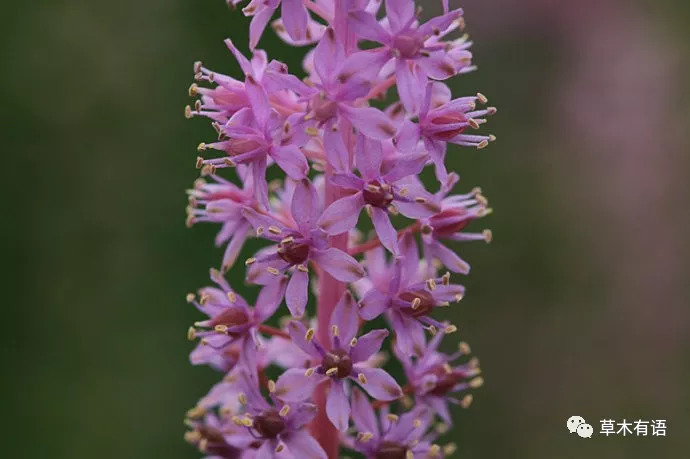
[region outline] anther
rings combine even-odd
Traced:
[[[477,144],[476,148],[479,150],[484,148],[487,146],[488,146],[489,141],[485,139],[483,140]]]
[[[305,372],[305,376],[309,377],[313,375],[315,371],[316,370],[312,367],[313,368],[308,368]]]
[[[460,406],[465,409],[467,409],[471,404],[473,400],[473,398],[472,394],[467,394],[460,402]]]
[[[450,334],[455,332],[457,331],[457,327],[455,325],[451,324],[451,325],[446,326],[444,331],[445,331],[446,334]]]
[[[419,419],[415,419],[413,422],[413,426],[416,428],[417,428],[421,427],[422,423],[423,422]]]
[[[192,303],[195,299],[195,294],[193,293],[188,293],[186,296],[186,300],[188,303]]]
[[[421,303],[421,299],[417,297],[412,301],[412,302],[411,306],[413,310],[417,310],[420,307]]]
[[[268,390],[270,393],[274,393],[276,390],[276,384],[274,380],[269,380],[267,384]]]
[[[457,449],[457,447],[455,443],[447,443],[443,448],[443,452],[445,456],[449,456],[455,453]]]
[[[458,350],[463,354],[469,354],[471,353],[471,349],[468,343],[463,341],[462,340],[459,344],[458,342]]]
[[[232,291],[228,291],[226,295],[228,299],[231,303],[235,303],[237,299],[237,295]]]
[[[332,367],[334,368],[330,368],[326,371],[326,375],[330,377],[336,375],[338,372],[338,368],[336,367]]]
[[[490,229],[486,229],[482,231],[482,234],[486,243],[488,243],[492,242],[492,232]]]
[[[290,406],[288,405],[284,405],[279,412],[279,415],[283,417],[286,417],[288,414],[290,410]]]
[[[481,93],[477,93],[476,96],[480,103],[485,104],[488,102],[488,98],[484,95]]]
[[[333,325],[332,328],[332,335],[335,337],[339,336],[339,327],[337,325]]]
[[[204,158],[200,156],[197,156],[195,166],[198,169],[200,169],[203,165]]]
[[[245,405],[247,405],[248,401],[246,394],[242,393],[239,393],[237,397],[240,404]]]
[[[214,331],[217,333],[222,334],[227,334],[228,330],[228,326],[223,324],[219,324],[214,327]]]
[[[305,336],[305,340],[308,342],[309,342],[313,339],[315,334],[315,330],[313,328],[309,328],[306,332]]]
[[[450,272],[446,272],[441,278],[442,284],[447,286],[450,282],[450,278],[451,276]]]
[[[437,286],[435,281],[433,278],[429,278],[428,280],[427,278],[426,284],[427,288],[432,291],[436,289]]]
[[[268,231],[272,233],[277,235],[281,233],[281,229],[275,226],[269,226]]]
[[[187,332],[187,338],[188,340],[193,341],[196,337],[196,329],[192,326],[190,326]]]
[[[305,265],[301,264],[297,266],[297,268],[299,271],[307,273],[308,272],[308,268]]]
[[[191,119],[193,115],[191,106],[190,105],[186,105],[184,111],[185,118],[190,119]]]
[[[368,384],[367,383],[367,379],[366,376],[362,373],[358,373],[357,377],[360,383],[364,385]]]
[[[356,337],[353,337],[349,344],[350,344],[350,347],[355,347],[357,345],[358,341]]]
[[[277,445],[275,449],[275,452],[278,453],[282,452],[285,448],[285,445],[282,443],[281,443]],[[288,406],[286,405],[285,407],[287,408]]]
[[[248,266],[256,262],[257,261],[256,258],[252,257],[249,258],[245,260],[245,265]]]
[[[476,388],[474,389],[481,387],[484,383],[483,377],[479,376],[470,381],[469,385],[471,386],[469,387]]]
[[[268,266],[266,269],[266,271],[275,276],[277,276],[281,273],[280,272],[277,268]]]
[[[399,416],[391,413],[386,416],[389,421],[392,422],[396,422],[399,420]]]

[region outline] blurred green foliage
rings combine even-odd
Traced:
[[[248,22],[240,13],[229,11],[221,0],[63,1],[3,2],[2,55],[2,124],[5,156],[3,241],[4,281],[2,360],[3,429],[5,457],[87,458],[198,457],[182,440],[184,413],[219,376],[205,368],[191,368],[186,357],[192,346],[185,338],[186,327],[199,316],[184,302],[184,295],[207,283],[207,269],[219,263],[221,252],[211,244],[215,228],[201,225],[189,230],[184,227],[185,188],[196,178],[195,145],[213,135],[207,122],[182,117],[194,60],[201,59],[211,68],[230,73],[238,70],[222,40],[229,36],[245,50]],[[473,24],[475,2],[469,1],[466,10],[479,71],[453,81],[456,95],[484,92],[500,110],[488,125],[500,140],[482,152],[451,150],[452,167],[460,172],[462,190],[481,185],[496,212],[482,223],[494,229],[494,245],[466,244],[457,248],[472,265],[467,298],[453,308],[453,319],[482,361],[486,382],[469,410],[458,413],[456,428],[444,438],[458,443],[460,458],[499,458],[601,457],[605,458],[688,457],[688,328],[668,328],[681,338],[674,354],[657,355],[654,374],[646,360],[618,363],[615,348],[627,348],[633,357],[655,342],[623,341],[618,332],[630,326],[626,314],[606,314],[610,284],[582,233],[597,225],[563,205],[562,177],[553,177],[554,163],[561,160],[560,140],[544,131],[554,113],[549,103],[556,79],[568,72],[569,58],[560,40],[545,28],[522,28],[514,34],[482,31],[489,15]],[[598,428],[598,418],[668,418],[668,438],[572,438],[565,429],[566,418],[581,414]],[[652,19],[688,52],[683,36],[690,9],[684,1],[644,4]],[[269,31],[260,44],[270,55],[299,70],[303,51],[284,47]],[[501,17],[499,3],[488,7],[492,16]],[[682,387],[681,391],[658,393],[658,387]],[[681,59],[682,72],[687,72],[687,59]],[[688,291],[677,292],[685,301]]]

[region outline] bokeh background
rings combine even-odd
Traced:
[[[690,169],[688,131],[690,124],[690,3],[680,0],[631,1],[627,0],[462,0],[463,5],[479,71],[453,80],[456,95],[484,92],[500,110],[488,125],[499,140],[483,151],[455,150],[449,153],[466,189],[480,184],[496,212],[483,222],[494,230],[495,243],[457,246],[473,267],[466,297],[452,317],[481,359],[486,383],[446,439],[457,442],[461,458],[677,458],[690,456],[690,249]],[[221,253],[212,246],[213,227],[184,228],[185,189],[196,178],[194,146],[214,135],[207,122],[182,117],[194,60],[201,59],[212,69],[238,71],[221,40],[229,36],[246,50],[247,20],[218,0],[4,1],[0,34],[3,165],[2,280],[2,456],[28,458],[191,458],[199,455],[182,440],[184,414],[218,377],[209,369],[188,366],[186,328],[197,316],[183,296],[207,282],[207,268],[218,263]],[[667,438],[577,438],[566,433],[565,420],[577,413],[599,428],[598,419],[667,419]],[[303,50],[287,49],[268,32],[260,45],[297,71]]]

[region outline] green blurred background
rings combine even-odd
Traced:
[[[478,72],[453,80],[456,95],[484,92],[500,110],[488,125],[499,140],[483,152],[452,150],[452,168],[460,171],[463,190],[480,184],[496,212],[483,222],[494,230],[494,244],[466,244],[457,248],[473,266],[466,299],[455,310],[454,321],[481,359],[486,382],[469,410],[458,414],[456,428],[445,438],[459,444],[459,458],[633,458],[690,456],[690,350],[689,149],[690,103],[689,3],[679,0],[635,1],[450,0],[464,7]],[[199,457],[182,439],[184,413],[218,376],[209,369],[189,366],[186,327],[199,316],[184,301],[185,294],[207,283],[207,269],[221,259],[212,244],[213,226],[184,227],[185,190],[197,176],[195,145],[214,136],[207,122],[182,117],[194,60],[201,59],[214,70],[238,71],[222,40],[230,36],[245,50],[248,21],[219,0],[40,1],[3,3],[1,113],[5,156],[2,243],[4,283],[1,390],[4,457],[88,458]],[[578,438],[568,434],[564,421],[577,413],[599,429],[599,419],[668,419],[667,438]],[[298,72],[303,50],[286,49],[269,31],[260,46]]]

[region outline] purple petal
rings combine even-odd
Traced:
[[[308,179],[304,179],[296,183],[291,204],[291,211],[293,219],[297,222],[301,232],[307,236],[315,226],[320,214],[320,208],[319,197],[314,187]]]
[[[378,330],[373,330],[357,339],[357,344],[350,350],[350,355],[354,363],[366,361],[377,352],[379,351],[385,339],[389,334],[389,331],[385,329],[376,329]]]
[[[293,368],[287,370],[280,376],[276,382],[276,388],[274,395],[281,400],[289,402],[300,402],[308,399],[312,396],[317,384],[324,378],[315,373],[310,376],[305,376],[305,369]]]
[[[406,232],[401,241],[401,246],[403,259],[399,262],[402,263],[401,276],[401,282],[404,286],[416,280],[417,275],[419,268],[419,253],[416,241],[412,233]]]
[[[359,327],[358,307],[351,293],[346,290],[339,302],[337,304],[331,316],[331,330],[333,325],[337,325],[339,330],[339,337],[342,343],[349,343],[356,334]]]
[[[366,383],[362,384],[359,378],[360,385],[375,399],[385,401],[390,401],[401,397],[403,394],[402,390],[394,378],[385,371],[379,368],[368,368],[357,364],[353,369],[354,373],[364,375]]]
[[[226,39],[224,42],[231,52],[237,61],[245,75],[254,75],[253,67],[248,59],[238,50],[234,44],[230,39]]]
[[[250,104],[258,125],[262,128],[266,125],[270,112],[270,106],[268,101],[268,97],[262,85],[249,73],[246,78],[245,87]]]
[[[330,181],[335,185],[342,188],[358,191],[362,189],[364,185],[364,181],[362,179],[351,173],[336,173],[331,177]]]
[[[281,436],[282,440],[286,445],[291,454],[296,458],[315,459],[327,459],[327,455],[317,441],[310,435],[306,432],[302,431],[295,431]]]
[[[345,59],[344,50],[342,44],[338,41],[332,28],[328,27],[321,40],[316,47],[314,53],[314,67],[323,84],[327,85],[335,79],[341,68]]]
[[[274,459],[274,450],[278,443],[274,440],[265,440],[258,450],[256,451],[255,455],[255,459]]]
[[[363,277],[365,272],[361,265],[351,256],[340,250],[333,247],[323,251],[312,250],[311,258],[323,269],[336,279],[343,282],[353,282]]]
[[[234,264],[247,238],[250,225],[246,222],[245,222],[237,226],[233,235],[225,250],[222,261],[222,265],[224,270],[231,268]]]
[[[250,37],[249,46],[251,50],[255,49],[268,22],[273,14],[273,9],[269,8],[266,8],[261,11],[255,15],[253,17],[250,24]]]
[[[340,74],[337,79],[342,82],[349,82],[352,77],[356,77],[365,81],[370,82],[378,77],[380,71],[385,64],[391,59],[392,55],[388,49],[383,48],[360,51],[354,53],[347,57]]]
[[[413,0],[386,0],[385,4],[386,12],[391,28],[395,33],[408,24],[413,19],[415,11],[415,5]]]
[[[359,108],[351,107],[341,104],[339,107],[343,115],[363,134],[373,139],[382,140],[388,139],[394,136],[397,131],[397,127],[389,117],[384,112],[372,107],[361,107]]]
[[[342,198],[332,203],[323,213],[318,222],[318,226],[330,235],[336,235],[348,231],[356,226],[361,210],[365,203],[361,191],[353,195]]]
[[[417,29],[417,33],[422,36],[430,35],[437,29],[443,32],[451,25],[453,21],[459,18],[463,13],[463,9],[460,8],[431,19],[422,25]]]
[[[292,406],[288,418],[288,424],[291,429],[301,429],[306,424],[312,421],[318,411],[317,406],[312,403],[300,403]]]
[[[400,130],[396,138],[396,146],[400,152],[406,153],[414,151],[418,146],[420,135],[419,125],[409,120],[405,120],[402,125]]]
[[[404,155],[396,160],[392,169],[383,176],[384,180],[392,183],[412,175],[417,175],[423,169],[429,158],[425,152],[420,154],[412,155],[413,154]]]
[[[347,430],[350,413],[350,408],[349,401],[344,391],[344,385],[342,381],[337,381],[333,380],[330,385],[330,389],[327,397],[326,406],[326,412],[329,419],[336,428],[342,432]]]
[[[379,23],[374,15],[364,11],[360,10],[350,12],[348,16],[348,21],[350,26],[355,32],[358,37],[364,39],[378,42],[384,44],[388,44],[390,41],[390,33],[385,30]]]
[[[396,60],[396,69],[397,87],[400,98],[406,110],[411,114],[418,114],[425,95],[426,81],[426,76],[419,66],[412,61],[401,59]]]
[[[357,136],[357,142],[355,152],[356,165],[362,176],[365,181],[369,181],[379,177],[383,157],[381,141],[372,140],[361,134]]]
[[[300,318],[304,315],[304,311],[307,303],[308,295],[308,285],[309,277],[308,273],[297,269],[295,269],[288,283],[285,295],[287,305],[292,316],[296,318]]]
[[[372,210],[372,221],[378,237],[384,247],[386,247],[393,255],[397,256],[399,252],[397,231],[394,228],[386,211],[382,209],[374,207]]]
[[[454,76],[457,72],[453,62],[448,56],[445,51],[437,51],[429,54],[429,56],[421,58],[417,61],[420,66],[429,77],[438,80],[444,80]]]
[[[287,283],[287,279],[282,275],[278,281],[268,284],[262,288],[257,298],[254,313],[257,321],[262,322],[274,314],[281,302],[285,294]]]
[[[282,5],[281,16],[283,24],[289,36],[294,40],[299,41],[305,39],[307,24],[309,16],[302,0],[282,0]]]
[[[438,242],[434,242],[430,246],[431,255],[438,258],[451,271],[463,274],[468,274],[470,270],[469,264],[460,258],[455,252]]]
[[[390,315],[392,325],[396,335],[396,344],[402,352],[408,355],[420,355],[423,351],[425,344],[424,330],[422,324],[417,320],[397,311],[393,311]]]
[[[437,415],[447,424],[452,425],[452,417],[447,403],[443,397],[427,396],[424,398],[424,402],[428,404]]]
[[[322,357],[314,345],[312,341],[307,341],[305,337],[307,330],[305,326],[301,322],[292,320],[288,325],[288,332],[294,344],[307,354],[317,359]]]
[[[356,428],[359,432],[368,432],[374,434],[374,438],[378,438],[379,432],[377,420],[373,409],[366,396],[362,391],[356,388],[353,388],[351,398],[351,408],[353,421]]]
[[[380,292],[375,288],[370,289],[360,301],[360,316],[366,320],[371,320],[377,317],[389,307],[391,303],[389,296]]]
[[[309,165],[301,150],[296,145],[289,145],[285,146],[273,146],[270,151],[272,157],[283,171],[291,178],[295,180],[300,180],[306,177],[309,170]]]
[[[344,143],[342,136],[341,131],[332,127],[326,126],[324,130],[324,145],[329,163],[337,172],[345,172],[349,170],[349,155]]]

